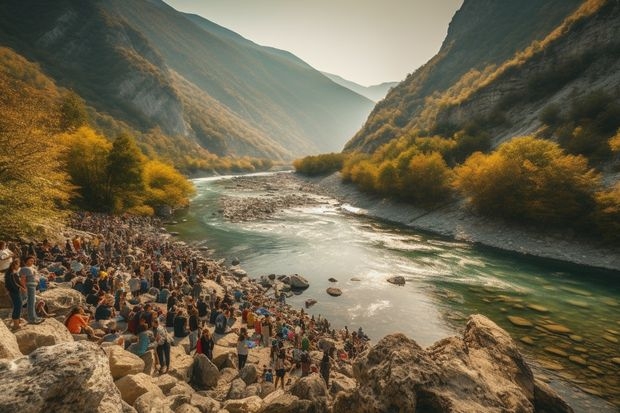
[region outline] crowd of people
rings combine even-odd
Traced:
[[[25,303],[27,323],[35,324],[50,316],[44,301],[37,298],[35,291],[48,289],[51,283],[67,283],[84,296],[83,304],[75,307],[64,318],[64,324],[71,333],[101,343],[115,343],[140,356],[153,349],[162,375],[170,369],[170,347],[188,338],[187,348],[188,354],[203,354],[212,361],[218,338],[236,333],[237,368],[244,367],[253,348],[270,348],[270,361],[262,366],[261,378],[284,388],[286,372],[303,377],[316,371],[328,382],[332,364],[348,362],[366,347],[368,339],[361,329],[350,334],[347,328],[337,332],[323,316],[315,317],[285,304],[279,292],[268,297],[265,288],[254,282],[239,283],[221,264],[205,257],[182,242],[176,242],[163,230],[158,219],[140,217],[81,214],[73,217],[72,226],[74,235],[64,240],[64,246],[45,240],[39,243],[0,243],[0,270],[5,271],[5,286],[13,303],[12,328],[17,330],[23,327],[22,311]],[[317,366],[310,356],[311,350],[323,350],[323,356]]]

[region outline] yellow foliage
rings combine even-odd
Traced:
[[[149,160],[144,166],[143,175],[145,186],[145,203],[154,207],[165,205],[173,207],[180,207],[187,206],[189,202],[189,197],[195,193],[195,189],[191,183],[173,167],[167,164],[157,160]]]
[[[616,133],[616,135],[610,138],[608,142],[611,150],[612,152],[616,153],[620,152],[620,128]]]

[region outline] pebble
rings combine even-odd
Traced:
[[[352,277],[351,279],[350,277],[350,281],[357,281],[355,282],[361,281],[361,279],[356,277]]]
[[[550,353],[560,356],[564,357],[568,356],[568,353],[556,347],[550,346],[546,347],[545,346],[544,350]]]
[[[544,368],[551,370],[559,371],[564,370],[564,366],[561,364],[557,362],[549,360],[541,360],[540,363]]]
[[[578,335],[576,335],[572,334],[574,335],[569,335],[569,338],[575,342],[576,342],[580,343],[584,341],[583,337]]]
[[[546,307],[536,304],[527,304],[527,306],[528,308],[541,313],[548,313],[549,311]]]
[[[568,302],[566,303],[582,308],[589,308],[590,306],[586,302],[575,300],[570,299],[565,301]]]
[[[572,330],[571,330],[567,327],[560,324],[545,324],[541,326],[550,332],[560,334],[568,334],[572,333]]]
[[[587,365],[587,361],[583,358],[579,356],[573,355],[572,355],[567,358],[571,361],[582,366],[586,366]]]
[[[599,368],[595,366],[589,365],[588,368],[591,371],[600,375],[600,374],[604,374],[604,371]]]
[[[522,317],[516,316],[507,316],[508,320],[513,324],[520,327],[532,327],[534,324],[530,321]]]
[[[615,337],[609,334],[606,334],[602,335],[602,338],[608,341],[613,343],[617,343],[619,342],[618,338]]]
[[[581,353],[587,353],[588,351],[588,349],[584,347],[579,346],[575,346],[577,347],[574,347],[574,350]]]
[[[332,287],[326,289],[327,294],[328,294],[335,297],[342,295],[342,291],[338,288]]]
[[[612,362],[618,365],[620,365],[620,357],[615,357],[611,359]]]
[[[535,344],[534,343],[534,339],[532,337],[528,336],[524,336],[520,338],[520,342],[521,341],[526,344],[531,345]]]

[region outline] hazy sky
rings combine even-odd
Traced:
[[[289,51],[319,70],[332,73],[366,86],[389,81],[399,81],[430,59],[439,49],[446,34],[449,22],[464,0],[232,0],[164,0],[177,10],[198,14],[261,45],[271,46]]]

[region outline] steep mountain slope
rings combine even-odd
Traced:
[[[543,38],[560,24],[564,18],[574,11],[582,1],[578,0],[529,0],[518,2],[501,2],[489,0],[465,0],[462,7],[455,15],[449,27],[448,33],[438,54],[388,93],[387,97],[375,107],[364,126],[346,146],[346,150],[356,150],[371,151],[389,140],[420,127],[418,120],[429,98],[438,96],[447,90],[460,79],[467,81],[467,76],[478,71],[491,70],[513,56],[515,52],[525,48],[535,40]]]
[[[75,90],[100,112],[105,112],[143,131],[157,128],[167,135],[189,137],[211,151],[221,155],[247,155],[286,159],[306,153],[339,150],[361,125],[373,105],[370,101],[332,82],[300,60],[285,52],[256,45],[236,34],[198,17],[179,13],[159,0],[136,0],[132,1],[62,0],[52,2],[32,0],[13,0],[0,3],[0,44],[7,45],[31,60],[39,62],[44,70],[61,85]]]
[[[398,84],[398,82],[386,82],[376,85],[369,86],[367,87],[345,79],[338,75],[322,72],[323,74],[336,83],[341,85],[375,102],[382,100],[386,95],[390,89]]]

